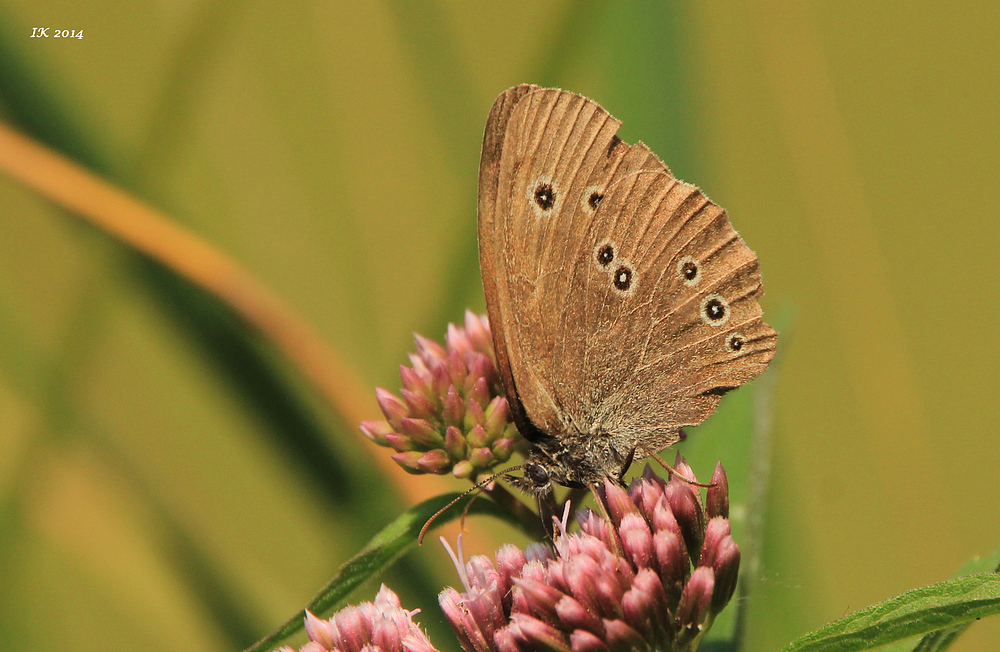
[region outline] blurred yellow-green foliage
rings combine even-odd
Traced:
[[[947,577],[968,558],[1000,544],[997,347],[1000,135],[1000,3],[908,3],[756,1],[654,2],[427,0],[232,2],[221,0],[85,2],[13,0],[0,5],[0,118],[159,209],[241,263],[312,324],[368,388],[394,388],[414,330],[435,338],[468,307],[484,309],[474,242],[477,166],[485,114],[497,93],[520,81],[561,86],[593,97],[624,122],[622,137],[647,142],[681,178],[695,182],[724,207],[763,263],[766,311],[792,306],[794,326],[783,340],[774,409],[772,477],[759,589],[749,610],[748,650],[769,650],[851,610]],[[386,472],[353,426],[327,411],[296,371],[207,297],[10,177],[0,177],[0,649],[212,649],[243,648],[300,608],[357,548],[410,502],[419,479]],[[441,647],[453,648],[432,593],[455,579],[436,543],[412,553],[387,577]],[[1000,622],[976,624],[954,650],[1000,649]],[[84,30],[83,39],[30,38],[33,27]],[[501,539],[482,538],[485,553]]]

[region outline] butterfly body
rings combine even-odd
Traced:
[[[569,486],[592,486],[607,477],[618,479],[631,461],[653,455],[677,441],[681,427],[698,424],[710,415],[723,394],[761,373],[773,356],[777,334],[763,321],[758,299],[763,292],[757,258],[732,228],[724,211],[695,187],[678,180],[644,144],[627,145],[616,134],[620,123],[594,101],[566,91],[521,85],[499,95],[488,118],[480,170],[479,209],[480,262],[498,365],[516,426],[533,445],[520,485],[539,492],[549,491],[552,482]]]

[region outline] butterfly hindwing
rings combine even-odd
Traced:
[[[680,427],[699,423],[711,414],[724,392],[742,384],[763,371],[774,352],[775,333],[762,320],[758,299],[762,292],[758,260],[732,228],[725,213],[696,188],[662,172],[646,171],[616,179],[590,224],[589,233],[581,235],[587,246],[572,263],[572,284],[581,289],[561,316],[559,330],[563,334],[554,364],[555,395],[577,429],[614,436],[621,451],[635,447],[640,455],[652,454],[676,441]]]

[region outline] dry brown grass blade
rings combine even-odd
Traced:
[[[378,414],[373,390],[363,385],[352,369],[319,336],[314,327],[234,260],[160,212],[136,199],[61,155],[0,123],[0,169],[48,199],[159,262],[228,305],[274,344],[328,402],[348,423],[355,424]],[[422,482],[414,482],[386,455],[366,447],[374,462],[385,471],[409,501],[420,501],[448,489],[443,479],[433,476]]]

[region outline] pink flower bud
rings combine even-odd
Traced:
[[[404,417],[401,421],[401,433],[407,436],[420,445],[425,448],[436,448],[444,446],[444,439],[441,435],[429,422],[424,419],[417,419],[408,417]]]
[[[654,555],[652,534],[645,520],[637,513],[630,513],[624,515],[619,526],[619,531],[624,551],[634,565],[640,568],[649,566]]]
[[[464,358],[467,355],[472,352],[472,345],[463,329],[457,327],[453,324],[449,323],[446,332],[446,346],[450,354],[454,353]]]
[[[318,618],[306,609],[305,624],[305,630],[311,641],[318,643],[326,649],[332,650],[335,646],[333,625],[330,621]]]
[[[568,643],[567,637],[554,627],[532,616],[520,613],[511,615],[511,620],[508,626],[515,640],[530,650],[546,650],[552,652],[571,652]]]
[[[400,392],[405,402],[409,416],[422,419],[433,420],[440,416],[440,411],[434,402],[419,393],[412,392],[404,388]]]
[[[729,514],[729,491],[728,480],[724,469],[720,460],[717,464],[711,480],[712,486],[708,488],[707,492],[706,509],[709,518],[720,516],[728,518]]]
[[[709,608],[714,587],[714,571],[707,567],[698,567],[692,574],[685,587],[677,609],[676,617],[681,627],[693,631],[700,631],[701,626],[709,614]]]
[[[466,436],[466,440],[469,446],[477,448],[488,446],[490,439],[486,431],[482,426],[477,425],[469,430]]]
[[[495,397],[490,401],[485,410],[486,420],[484,426],[488,433],[494,436],[503,433],[511,418],[508,403],[504,397]]]
[[[454,386],[449,386],[443,406],[443,411],[444,423],[447,425],[461,426],[465,415],[465,405]]]
[[[465,328],[467,336],[472,343],[475,349],[481,353],[491,353],[493,350],[493,345],[492,336],[488,325],[488,321],[485,316],[480,317],[467,310],[465,314]]]
[[[459,351],[450,348],[448,355],[448,362],[447,367],[452,385],[457,388],[464,387],[468,372],[462,355]],[[448,328],[455,328],[450,323]]]
[[[603,624],[598,616],[573,597],[569,595],[562,595],[555,604],[556,615],[559,622],[563,624],[565,628],[571,630],[584,629],[594,633],[604,635]]]
[[[423,454],[419,451],[397,452],[390,457],[406,471],[414,474],[423,472],[419,465],[419,461]]]
[[[705,527],[704,516],[701,507],[690,486],[680,480],[673,478],[667,483],[665,494],[673,514],[679,526],[688,549],[689,556],[693,559],[697,559],[699,554]]]
[[[400,365],[399,370],[402,386],[405,389],[414,393],[419,394],[431,401],[434,397],[433,389],[417,371],[404,365]]]
[[[570,636],[570,644],[573,652],[610,652],[608,645],[599,637],[590,631],[582,630],[574,630]]]
[[[638,508],[630,498],[627,492],[609,479],[605,479],[602,492],[610,514],[615,524],[620,523],[624,515],[630,513],[638,514]]]
[[[405,403],[393,394],[381,388],[376,388],[376,399],[381,409],[387,420],[394,428],[398,430],[402,418],[408,415],[409,409]]]
[[[515,444],[515,439],[512,437],[503,437],[495,441],[492,447],[492,451],[495,458],[500,462],[506,462],[511,456],[514,450]]]
[[[382,446],[388,446],[386,435],[394,432],[392,426],[387,421],[378,420],[374,421],[365,421],[360,424],[360,430],[365,436],[375,443]]]
[[[621,619],[604,620],[607,639],[609,647],[614,650],[641,650],[647,647],[641,635]]]
[[[466,403],[466,411],[463,424],[463,429],[469,431],[475,427],[482,427],[486,420],[485,414],[479,402],[473,399],[469,399]]]
[[[453,460],[460,460],[466,457],[468,449],[467,442],[460,429],[454,426],[450,426],[446,428],[445,437],[445,448]]]
[[[475,401],[481,405],[486,405],[491,398],[488,378],[486,374],[490,371],[490,364],[487,358],[483,356],[478,356],[476,361],[473,366],[466,384],[465,393],[467,398],[471,401]]]
[[[720,516],[710,520],[707,527],[699,561],[699,566],[714,566],[715,559],[718,545],[722,539],[730,534],[730,525],[728,519]]]
[[[515,578],[513,582],[522,592],[531,613],[552,622],[557,621],[556,604],[563,595],[559,590],[541,581]]]
[[[400,433],[393,432],[386,435],[385,438],[388,445],[398,452],[414,451],[418,448],[417,444],[409,437]]]
[[[443,403],[447,395],[449,389],[453,387],[451,380],[451,376],[445,364],[442,364],[433,368],[432,372],[433,376],[433,386],[439,402]]]
[[[427,363],[428,367],[444,365],[447,361],[447,351],[439,344],[416,333],[414,337],[418,355]]]
[[[417,461],[417,467],[421,470],[428,473],[439,474],[447,473],[452,466],[451,461],[447,453],[441,448],[425,452]]]
[[[462,479],[471,479],[475,473],[477,471],[470,461],[466,460],[462,460],[455,464],[452,470],[452,473],[454,477]]]
[[[730,536],[725,536],[717,546],[713,567],[715,574],[715,587],[711,604],[712,613],[718,613],[723,609],[732,597],[735,591],[739,574],[740,552],[735,540]]]
[[[675,605],[690,574],[691,567],[687,549],[679,533],[667,530],[662,530],[655,533],[653,540],[661,580],[668,595],[672,596],[670,602],[671,606]]]
[[[487,447],[479,447],[477,448],[473,448],[470,452],[468,460],[473,466],[479,469],[487,469],[493,466],[496,462],[496,458],[494,457],[491,449]]]

